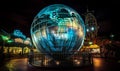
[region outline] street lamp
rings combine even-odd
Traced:
[[[113,34],[111,34],[110,37],[111,42],[113,42],[115,37],[115,35]]]

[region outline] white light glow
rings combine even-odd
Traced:
[[[91,30],[94,31],[94,27],[91,27]]]

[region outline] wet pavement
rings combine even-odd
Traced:
[[[0,71],[120,71],[120,62],[115,59],[106,58],[108,59],[102,58],[93,58],[93,65],[85,66],[81,67],[83,66],[79,67],[73,68],[61,68],[63,67],[59,68],[45,68],[35,67],[29,64],[28,63],[28,59],[26,58],[20,58],[18,59],[13,59],[8,61],[4,64],[2,64],[4,65],[0,67]]]

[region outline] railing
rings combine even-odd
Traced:
[[[40,54],[40,53],[36,53],[34,55],[33,61],[31,63],[33,66],[38,66],[38,67],[51,67],[51,66],[58,66],[63,63],[64,64],[65,62],[68,62],[71,63],[72,66],[91,65],[93,62],[92,60],[93,60],[92,57],[90,54],[87,54],[87,53],[78,53],[71,56],[68,58],[64,60],[62,60],[62,56],[60,57],[61,58],[61,60],[57,60],[47,57],[46,55],[48,54]],[[64,54],[63,54],[64,55]],[[68,54],[67,54],[68,55]],[[64,62],[64,63],[63,62]]]

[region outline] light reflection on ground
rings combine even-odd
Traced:
[[[69,71],[118,71],[118,70],[120,66],[120,65],[116,60],[112,59],[97,58],[94,58],[93,61],[93,66],[90,66],[77,68],[71,69],[70,67]],[[66,71],[64,68],[60,69],[48,69],[44,68],[44,69],[34,67],[28,64],[27,59],[28,58],[21,58],[19,59],[13,59],[9,61],[4,65],[1,67],[0,66],[0,71]]]
[[[9,70],[10,71],[27,71],[27,67],[28,63],[27,62],[27,58],[23,58],[21,59],[15,59],[11,60],[5,65]]]
[[[93,62],[94,60],[94,66],[96,67],[100,67],[102,64],[102,60],[95,58],[94,58]]]

